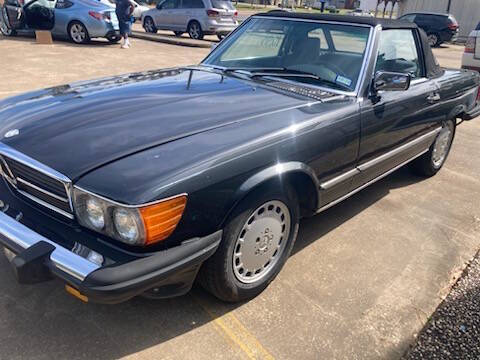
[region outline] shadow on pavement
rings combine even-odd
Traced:
[[[191,331],[237,308],[240,304],[228,304],[221,302],[196,286],[188,295],[182,297],[156,301],[139,298],[117,305],[85,304],[66,294],[61,283],[57,281],[30,286],[21,286],[16,283],[7,260],[0,255],[0,289],[0,311],[2,315],[0,322],[0,334],[1,338],[0,353],[8,358],[41,358],[48,359],[57,358],[114,359],[144,350]],[[302,221],[300,234],[293,252],[298,252],[327,233],[387,195],[390,189],[406,186],[420,180],[404,168],[383,180],[320,215]]]
[[[72,42],[67,39],[63,39],[53,38],[53,45],[58,45],[60,44],[66,46],[72,47],[93,48],[97,48],[101,46],[120,46],[120,42],[118,43],[111,43],[105,39],[92,39],[89,43],[85,44],[76,44]],[[52,46],[48,45],[37,44],[36,41],[35,35],[22,34],[8,37],[0,34],[0,40],[5,41],[14,41],[18,42],[31,43],[32,45],[47,46]]]

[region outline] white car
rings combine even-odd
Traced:
[[[135,7],[134,10],[133,14],[132,14],[136,21],[142,18],[142,14],[152,8],[149,7],[141,4],[133,0],[131,0]],[[116,5],[115,0],[97,0],[102,3],[110,6],[114,8],[116,7]]]
[[[211,34],[216,34],[220,40],[238,26],[237,17],[238,13],[230,0],[166,0],[157,4],[157,7],[144,13],[142,19],[143,26],[146,32],[151,33],[155,33],[159,30],[172,30],[178,37],[187,32],[192,39],[203,39],[204,35]]]
[[[475,70],[480,72],[480,22],[475,29],[471,32],[467,40],[462,60],[462,68],[466,69]]]

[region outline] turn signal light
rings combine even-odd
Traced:
[[[183,214],[186,205],[187,199],[186,195],[183,195],[152,205],[144,207],[139,209],[144,224],[145,232],[145,245],[149,245],[163,240],[170,236],[177,226]]]

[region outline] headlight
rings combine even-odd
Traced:
[[[133,245],[149,245],[166,239],[175,229],[181,218],[186,205],[187,198],[185,194],[163,200],[144,206],[132,206],[119,204],[115,202],[95,195],[78,188],[74,186],[74,207],[78,220],[81,225],[128,244]]]
[[[85,211],[87,219],[95,230],[102,230],[105,225],[105,217],[104,210],[100,202],[96,198],[91,197],[86,200],[85,205]]]

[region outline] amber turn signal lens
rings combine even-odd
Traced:
[[[187,199],[186,195],[182,195],[156,204],[144,207],[139,209],[145,228],[145,245],[149,245],[163,240],[170,236],[173,232],[178,224],[183,214],[186,205]]]

